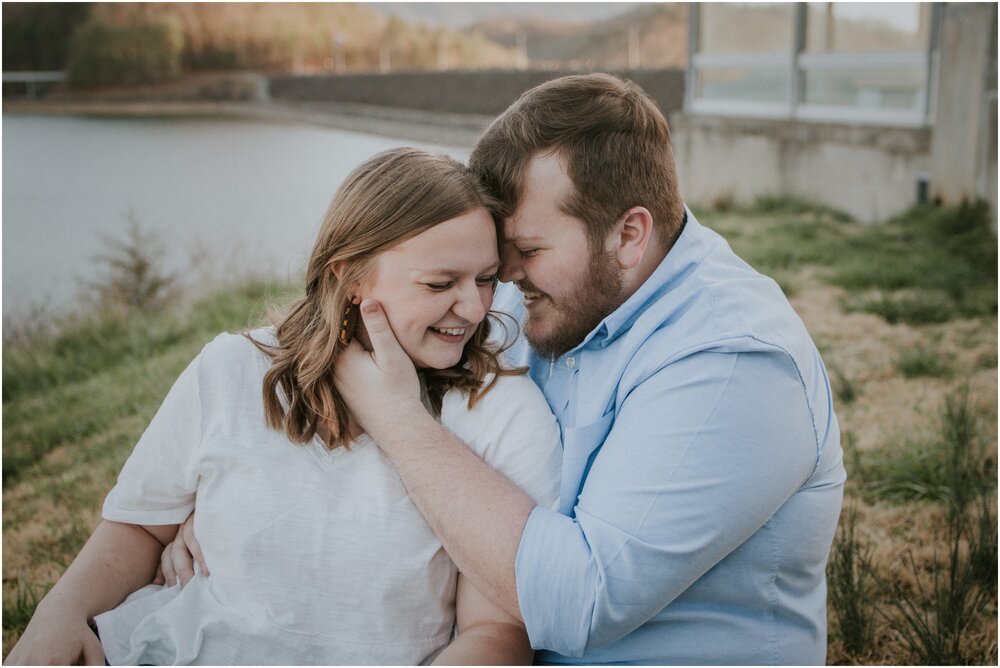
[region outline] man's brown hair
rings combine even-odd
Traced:
[[[497,213],[505,219],[514,213],[523,185],[523,175],[527,164],[537,153],[558,152],[566,162],[568,174],[575,187],[575,194],[562,205],[566,213],[585,221],[592,249],[599,248],[617,220],[632,206],[642,205],[649,210],[666,248],[671,245],[680,228],[684,215],[666,119],[653,100],[637,84],[606,74],[564,76],[530,89],[493,122],[480,139],[470,157],[470,168],[500,205]]]

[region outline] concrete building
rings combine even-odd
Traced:
[[[862,221],[875,222],[899,213],[920,200],[953,203],[965,198],[983,198],[990,202],[996,228],[997,188],[997,5],[992,3],[710,3],[690,6],[690,54],[683,111],[671,115],[672,134],[686,200],[706,204],[726,200],[746,202],[761,194],[791,194],[839,208]]]

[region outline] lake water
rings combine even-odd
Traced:
[[[39,307],[55,312],[72,307],[87,282],[98,275],[99,265],[94,258],[107,250],[107,238],[124,239],[127,230],[126,213],[132,211],[144,230],[156,235],[163,247],[166,269],[186,273],[195,263],[198,277],[261,274],[286,278],[300,275],[330,199],[350,170],[375,153],[395,146],[419,144],[319,127],[226,119],[100,118],[3,114],[2,196],[3,314],[5,322]],[[420,145],[465,160],[469,156],[453,149]]]

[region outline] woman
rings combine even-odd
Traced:
[[[352,173],[333,199],[309,262],[305,294],[273,328],[215,338],[181,375],[125,465],[103,508],[103,520],[70,568],[47,595],[9,657],[8,663],[98,662],[104,653],[112,664],[313,664],[497,663],[530,662],[531,653],[523,627],[493,605],[464,580],[414,506],[388,461],[352,420],[334,387],[332,371],[340,351],[354,336],[358,305],[365,297],[379,300],[400,343],[420,370],[426,405],[479,454],[548,507],[558,495],[558,428],[539,391],[527,377],[501,367],[498,350],[488,343],[490,306],[498,268],[497,230],[479,185],[463,166],[448,158],[400,148],[375,156]],[[123,599],[151,579],[162,551],[198,500],[195,528],[212,576],[195,576],[185,588],[149,585]],[[99,639],[87,625],[94,616]]]

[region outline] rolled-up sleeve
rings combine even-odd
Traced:
[[[532,645],[575,657],[618,640],[651,618],[758,530],[809,477],[817,462],[817,436],[803,384],[793,363],[783,352],[724,353],[700,352],[661,368],[633,388],[621,403],[610,432],[588,468],[573,517],[536,507],[526,525],[516,558],[516,578],[520,607]]]

